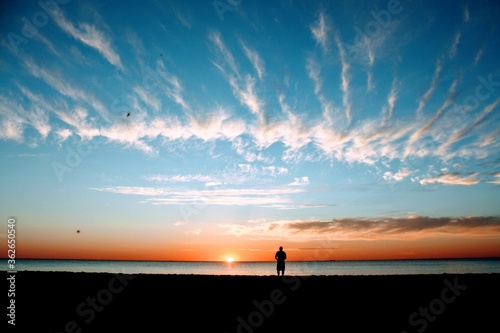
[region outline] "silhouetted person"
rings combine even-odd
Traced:
[[[277,274],[279,277],[281,271],[283,277],[285,270],[285,261],[287,257],[286,256],[286,252],[283,251],[283,247],[281,246],[280,245],[279,251],[277,251],[275,255],[275,259],[277,260]]]

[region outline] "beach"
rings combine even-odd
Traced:
[[[57,332],[120,332],[124,331],[155,332],[285,332],[457,332],[469,327],[480,333],[498,326],[500,287],[500,274],[457,274],[370,276],[258,276],[173,275],[43,272],[21,272],[16,273],[16,331]]]

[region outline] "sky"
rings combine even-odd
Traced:
[[[16,254],[18,258],[56,258],[146,260],[207,260],[273,261],[276,250],[283,245],[289,260],[353,260],[500,256],[500,37],[500,4],[495,1],[250,1],[246,0],[166,1],[2,1],[0,9],[0,211],[5,226],[1,231],[2,255],[6,257],[7,219],[16,219]]]

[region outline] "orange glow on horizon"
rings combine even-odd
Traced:
[[[422,259],[490,257],[500,257],[499,238],[490,236],[475,239],[446,237],[413,240],[385,241],[381,240],[373,241],[361,241],[357,240],[337,242],[337,248],[305,247],[303,243],[298,242],[288,243],[284,242],[254,241],[246,248],[240,244],[229,247],[225,244],[175,244],[168,245],[162,244],[131,244],[125,245],[115,242],[100,243],[90,242],[50,241],[31,238],[19,243],[16,254],[16,258],[63,259],[120,260],[187,261],[222,261],[229,262],[228,257],[235,261],[274,261],[274,254],[282,243],[290,261],[356,260]],[[7,253],[6,245],[2,252]],[[256,244],[260,244],[259,249],[255,248]]]
[[[228,235],[218,235],[203,237],[191,236],[184,238],[172,239],[158,234],[153,238],[139,240],[128,234],[94,233],[89,229],[84,229],[79,233],[74,229],[61,230],[59,234],[45,232],[33,228],[29,230],[21,230],[17,233],[16,244],[16,258],[113,260],[191,261],[216,261],[227,262],[230,257],[234,262],[243,261],[275,261],[274,256],[279,246],[283,246],[289,261],[356,260],[379,260],[402,259],[500,257],[500,235],[471,235],[467,234],[438,236],[430,235],[426,237],[412,238],[402,236],[398,239],[348,240],[304,240],[300,239],[260,240]],[[4,235],[0,239],[1,257],[6,258],[7,252],[7,243]]]

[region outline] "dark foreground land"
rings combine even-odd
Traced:
[[[120,275],[96,273],[19,272],[16,276],[16,330],[10,324],[7,331],[40,332],[227,332],[461,332],[467,331],[482,332],[498,331],[500,304],[500,274],[377,276],[350,276],[274,277],[174,275]]]

